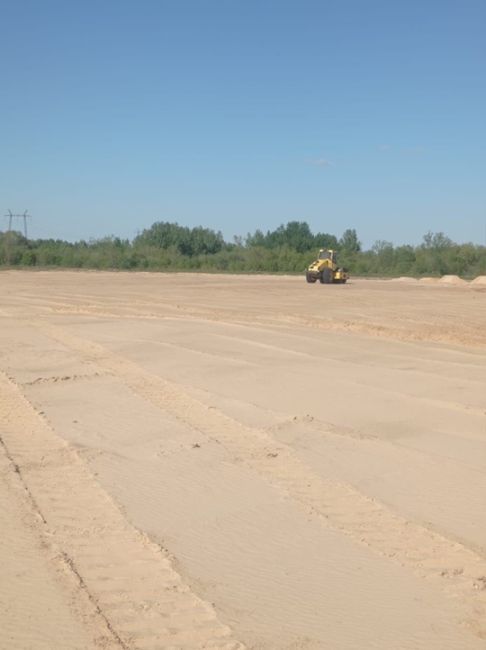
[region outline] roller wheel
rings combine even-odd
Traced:
[[[328,268],[324,268],[322,272],[320,280],[322,284],[329,284],[333,282],[333,273],[332,269]]]

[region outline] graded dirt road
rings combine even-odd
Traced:
[[[181,649],[470,650],[486,647],[486,287],[432,283],[353,280],[345,286],[307,285],[302,277],[175,275],[81,272],[0,272],[0,649]]]

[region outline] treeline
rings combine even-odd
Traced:
[[[339,250],[339,263],[355,275],[386,276],[409,275],[415,276],[453,274],[468,277],[486,274],[486,247],[472,244],[456,244],[442,233],[427,233],[419,246],[396,246],[386,241],[377,241],[370,250],[363,250],[356,231],[348,228],[339,238],[332,234],[320,232],[314,234],[305,222],[292,221],[272,231],[257,231],[244,237],[235,237],[234,242],[226,242],[221,233],[202,227],[190,228],[167,222],[156,222],[132,240],[110,237],[87,241],[70,242],[51,239],[30,240],[16,232],[0,232],[0,265],[6,267],[47,267],[168,271],[249,272],[303,272],[321,247]]]

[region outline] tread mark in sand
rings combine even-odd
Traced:
[[[198,597],[184,582],[173,566],[170,556],[160,547],[130,525],[108,495],[99,485],[75,450],[58,437],[23,395],[19,387],[0,372],[0,414],[2,421],[2,440],[10,458],[13,472],[17,471],[30,495],[32,507],[42,514],[46,532],[59,548],[62,557],[75,575],[122,648],[128,650],[139,648],[155,650],[161,647],[182,649],[244,650],[244,645],[234,639],[231,629],[217,619],[213,606]]]
[[[433,581],[449,595],[459,597],[467,602],[470,615],[465,624],[478,636],[486,639],[486,592],[482,580],[486,573],[486,560],[470,548],[395,513],[379,502],[364,495],[348,484],[320,477],[296,457],[289,446],[275,440],[268,431],[247,426],[233,419],[222,412],[195,399],[175,383],[147,372],[131,361],[117,355],[101,345],[69,333],[62,328],[45,324],[39,324],[43,332],[112,374],[138,395],[213,440],[223,445],[232,458],[242,462],[303,506],[308,513],[380,555],[412,570],[417,575]]]

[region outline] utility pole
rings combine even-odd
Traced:
[[[4,238],[5,256],[6,265],[10,265],[12,260],[12,244],[13,246],[12,228],[14,219],[22,219],[25,239],[29,238],[28,237],[27,224],[27,219],[31,218],[31,216],[26,209],[22,214],[16,214],[11,212],[13,211],[9,210],[5,216],[8,220],[8,230]]]
[[[31,216],[26,209],[23,214],[15,214],[9,209],[6,215],[5,215],[9,220],[8,232],[11,232],[12,228],[12,223],[14,218],[18,218],[23,219],[24,229],[24,235],[26,239],[28,238],[27,223],[27,219],[31,218]]]

